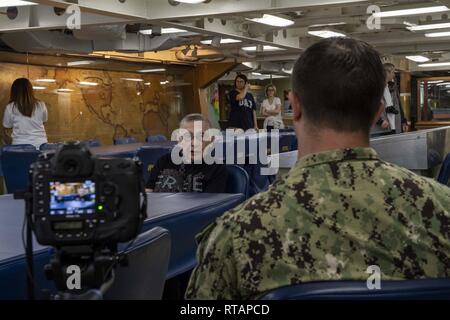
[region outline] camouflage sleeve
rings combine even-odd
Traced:
[[[237,283],[233,251],[232,237],[231,232],[222,220],[218,218],[218,221],[205,229],[198,237],[199,247],[197,253],[198,264],[191,277],[186,293],[186,299],[205,300],[229,300],[238,298],[236,281]]]

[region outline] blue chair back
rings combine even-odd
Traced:
[[[168,141],[167,138],[163,135],[150,135],[146,138],[146,142],[161,142]]]
[[[144,181],[147,181],[149,177],[151,169],[156,163],[160,158],[168,153],[170,153],[173,147],[171,146],[163,147],[143,146],[138,150],[136,155],[142,163],[143,169]]]
[[[182,210],[176,215],[167,218],[163,215],[149,219],[144,224],[144,230],[148,230],[157,226],[170,230],[172,244],[168,271],[165,279],[170,279],[192,270],[197,264],[196,252],[197,248],[196,237],[203,229],[213,222],[226,211],[235,207],[244,200],[243,195],[238,194],[226,201],[221,201],[220,203],[216,203],[210,207],[200,207],[183,211]],[[210,200],[214,195],[197,193],[195,195],[187,193],[183,196],[189,197],[194,196],[201,203],[201,198]],[[168,197],[167,208],[171,207],[170,199]],[[177,206],[180,204],[173,204]]]
[[[250,181],[249,188],[249,192],[248,196],[251,197],[262,192],[267,191],[270,185],[271,181],[267,175],[262,175],[261,172],[263,165],[259,164],[247,164],[242,166],[247,173],[249,177]]]
[[[423,279],[417,280],[381,281],[381,290],[368,290],[366,281],[334,281],[312,282],[278,288],[267,293],[261,298],[264,300],[383,300],[409,300],[442,299],[450,300],[450,278],[440,279]]]
[[[119,137],[114,139],[114,145],[118,145],[129,144],[137,143],[138,142],[136,138],[132,137]]]
[[[64,143],[45,143],[40,146],[40,151],[54,151],[58,149]]]
[[[249,195],[249,189],[250,179],[248,174],[243,168],[236,165],[228,165],[226,166],[228,174],[225,192],[228,193],[241,193],[245,195],[245,199],[247,199]]]
[[[8,193],[13,193],[26,190],[29,182],[29,173],[30,165],[36,161],[40,153],[33,145],[11,145],[2,147],[2,155],[1,159],[2,165],[6,186]]]
[[[165,229],[157,227],[140,234],[129,250],[125,251],[128,258],[128,266],[124,267],[120,266],[115,271],[115,280],[111,288],[106,293],[104,298],[108,300],[160,300],[162,297],[169,261],[171,244],[170,233]],[[119,250],[121,252],[125,249],[123,245]]]
[[[438,176],[437,181],[445,185],[449,185],[450,175],[450,154],[448,154],[443,162]]]
[[[96,140],[82,140],[84,141],[80,141],[80,143],[84,144],[88,147],[97,147],[101,146],[100,142],[99,142]]]
[[[3,177],[3,172],[1,160],[2,158],[2,148],[0,148],[0,177]]]

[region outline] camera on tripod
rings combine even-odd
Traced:
[[[27,259],[29,274],[33,274],[31,231],[34,231],[37,240],[40,244],[56,247],[56,252],[45,270],[48,279],[53,280],[63,299],[76,299],[90,290],[98,290],[103,294],[114,280],[114,267],[124,259],[118,253],[117,247],[119,243],[129,242],[137,237],[147,216],[147,203],[141,164],[133,159],[105,158],[93,156],[87,147],[80,143],[72,142],[60,147],[54,155],[44,154],[32,166],[30,172],[30,190],[25,194],[27,223]],[[71,289],[67,287],[67,267],[77,265],[82,271],[82,288]],[[34,284],[32,278],[28,285],[30,297],[34,297]]]
[[[40,244],[58,247],[73,245],[101,245],[129,241],[137,236],[146,214],[141,211],[141,195],[143,191],[143,184],[140,166],[134,161],[130,159],[118,159],[94,158],[85,146],[75,143],[69,143],[61,147],[51,159],[40,159],[32,166],[33,210],[33,224],[36,237]]]

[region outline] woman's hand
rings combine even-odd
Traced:
[[[388,121],[386,120],[385,119],[381,125],[382,129],[386,129],[390,128],[390,125]]]
[[[409,127],[407,123],[403,123],[402,128],[403,128],[403,132],[409,132]]]

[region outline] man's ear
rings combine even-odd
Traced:
[[[300,121],[301,118],[303,114],[303,109],[300,101],[298,96],[292,91],[289,94],[289,99],[293,112],[293,120],[296,122]]]
[[[384,101],[382,100],[381,99],[380,104],[378,110],[375,117],[372,122],[372,127],[375,126],[375,125],[380,118],[382,113],[384,112],[385,108]]]

